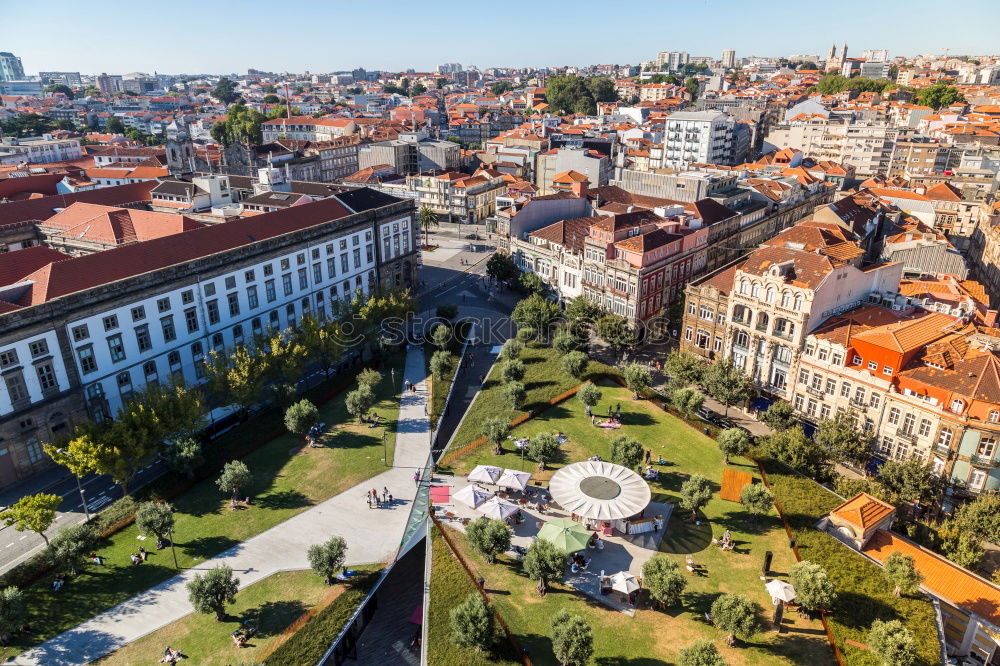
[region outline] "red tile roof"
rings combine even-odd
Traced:
[[[5,286],[19,282],[26,276],[53,262],[69,259],[70,256],[44,246],[37,245],[28,248],[7,252],[0,255],[0,286]]]
[[[193,260],[346,217],[352,213],[339,201],[332,197],[317,202],[194,230],[179,234],[124,246],[51,264],[26,277],[35,281],[33,289],[20,301],[20,305],[34,305],[69,294]]]
[[[80,202],[112,206],[151,200],[150,191],[157,185],[156,181],[145,181],[138,183],[83,191],[70,194],[53,196],[15,202],[0,205],[0,225],[26,221],[43,221],[52,217],[60,210],[68,207],[75,202]]]

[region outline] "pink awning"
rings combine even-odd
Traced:
[[[430,489],[430,500],[432,503],[445,504],[450,502],[450,486],[432,486]]]

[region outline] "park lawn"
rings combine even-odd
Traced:
[[[525,469],[536,473],[533,479],[547,480],[555,468],[598,454],[608,460],[611,440],[624,434],[635,438],[652,451],[654,461],[661,455],[669,464],[661,469],[660,479],[650,483],[654,501],[676,504],[660,549],[683,565],[687,553],[708,570],[708,576],[691,576],[681,607],[666,611],[640,610],[634,618],[616,612],[563,585],[542,599],[511,560],[489,567],[476,555],[467,556],[487,581],[487,588],[501,591],[493,599],[520,642],[528,647],[534,664],[555,663],[548,636],[550,617],[561,608],[583,615],[594,629],[597,664],[623,663],[631,659],[647,658],[648,663],[675,663],[679,649],[701,638],[713,640],[730,664],[833,664],[833,655],[821,623],[786,614],[783,634],[768,632],[756,635],[748,648],[726,648],[723,633],[705,622],[704,615],[719,592],[745,593],[764,609],[770,609],[770,600],[759,578],[765,550],[774,552],[771,574],[785,578],[795,559],[778,516],[773,512],[754,526],[740,505],[714,496],[699,516],[701,525],[695,525],[677,504],[680,484],[694,472],[706,476],[718,489],[725,464],[714,441],[647,401],[632,401],[631,391],[605,381],[599,384],[603,396],[594,413],[606,415],[608,406],[621,403],[623,428],[615,430],[596,429],[585,416],[583,406],[575,397],[549,409],[514,429],[513,437],[533,436],[541,432],[562,431],[569,439],[563,446],[563,459],[549,465],[550,470],[537,474],[535,462],[524,460]],[[501,456],[494,456],[488,443],[452,463],[455,474],[465,474],[477,464],[494,464],[520,470],[521,459],[509,439]],[[729,528],[738,550],[724,553],[711,545],[711,539]],[[732,466],[750,472],[759,481],[757,469],[749,460],[734,458]],[[650,658],[656,654],[665,661]]]
[[[215,483],[217,475],[202,481],[171,501],[175,509],[174,544],[179,567],[189,568],[256,535],[384,470],[382,432],[387,431],[386,443],[390,464],[393,454],[400,396],[385,378],[376,388],[378,401],[373,410],[386,420],[387,427],[371,429],[366,425],[357,425],[345,409],[346,391],[319,407],[320,420],[330,425],[318,448],[303,448],[304,440],[290,433],[283,434],[243,458],[253,477],[252,485],[240,493],[252,497],[252,507],[234,512],[229,507],[229,497],[220,493]],[[88,564],[57,593],[51,590],[51,580],[46,577],[25,590],[30,623],[36,630],[29,636],[18,636],[0,651],[3,660],[70,628],[175,575],[170,548],[155,552],[155,538],[140,540],[138,528],[134,524],[109,537],[97,551],[106,559],[104,567]],[[151,552],[147,563],[132,566],[128,556],[141,545]],[[390,363],[401,373],[402,356]]]
[[[589,361],[585,376],[581,379],[572,378],[561,367],[562,354],[554,348],[532,344],[526,345],[519,358],[524,362],[526,372],[523,382],[527,394],[523,410],[513,411],[501,395],[502,383],[499,377],[499,367],[502,361],[495,363],[488,376],[485,383],[467,412],[442,460],[443,464],[451,462],[452,452],[457,453],[459,448],[481,436],[482,423],[487,419],[497,417],[510,420],[532,410],[548,407],[551,400],[589,379],[595,379],[602,375],[617,374],[616,369],[594,360]]]
[[[814,528],[815,523],[844,501],[841,497],[774,461],[763,460],[768,480],[796,537],[800,555],[825,567],[840,596],[828,620],[835,639],[848,664],[863,666],[880,666],[880,662],[866,650],[847,644],[848,639],[864,644],[871,624],[875,619],[889,620],[899,619],[911,630],[917,643],[920,666],[929,666],[940,662],[940,648],[933,605],[926,596],[896,598],[892,594],[892,586],[883,577],[880,567],[841,543],[835,538]]]
[[[95,662],[104,666],[120,666],[139,663],[152,663],[163,655],[164,648],[168,645],[182,651],[193,663],[220,666],[231,664],[237,659],[243,662],[258,662],[270,649],[286,628],[305,613],[319,604],[329,603],[344,590],[344,586],[327,587],[320,576],[309,570],[280,572],[243,589],[237,594],[235,603],[227,608],[227,619],[221,623],[212,615],[194,613],[163,627]],[[247,648],[239,649],[233,647],[230,634],[248,617],[259,630]]]
[[[450,610],[461,603],[471,594],[477,594],[476,586],[441,536],[437,527],[431,527],[432,547],[432,569],[430,582],[427,643],[427,664],[474,666],[513,666],[520,663],[510,643],[502,633],[491,651],[487,652],[457,646],[451,641]]]

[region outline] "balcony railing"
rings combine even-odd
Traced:
[[[975,465],[984,466],[988,466],[992,467],[997,465],[997,463],[993,461],[991,457],[977,454],[970,457],[970,462]]]
[[[910,431],[903,428],[898,428],[895,433],[898,437],[909,440],[911,442],[917,442],[917,435]]]
[[[936,444],[933,448],[934,452],[944,455],[947,457],[950,457],[951,449],[949,445]]]
[[[806,392],[817,397],[824,398],[826,394],[821,389],[817,389],[811,386],[806,387]]]

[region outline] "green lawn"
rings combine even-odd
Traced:
[[[302,439],[287,432],[243,458],[253,475],[253,485],[241,494],[252,496],[253,507],[235,512],[230,509],[228,498],[218,491],[214,477],[200,482],[172,501],[176,511],[174,535],[178,563],[181,568],[191,567],[384,470],[382,430],[355,425],[345,409],[345,392],[320,407],[320,419],[332,426],[324,437],[322,447],[302,449]],[[169,549],[152,553],[146,563],[133,567],[128,556],[141,545],[153,551],[153,539],[138,540],[140,534],[134,524],[107,539],[98,551],[107,560],[104,566],[87,565],[57,593],[51,591],[49,576],[26,589],[29,621],[36,631],[28,637],[19,636],[0,650],[0,659],[6,659],[92,617],[176,574]],[[392,461],[399,399],[386,379],[376,387],[379,401],[373,409],[386,419],[388,454]],[[402,356],[392,362],[401,374]]]
[[[586,376],[581,380],[575,379],[563,371],[560,364],[562,355],[551,347],[526,346],[519,358],[525,363],[526,374],[522,382],[525,386],[527,397],[522,411],[513,412],[501,395],[502,383],[499,378],[499,361],[492,369],[483,388],[477,396],[457,431],[451,445],[442,462],[448,462],[453,453],[457,453],[459,448],[481,436],[481,426],[486,419],[496,417],[512,419],[532,410],[548,406],[550,400],[589,379],[604,374],[616,374],[616,369],[593,360],[588,364]]]
[[[430,362],[432,355],[439,349],[429,341],[424,344],[425,365],[430,386],[430,392],[431,398],[429,408],[429,415],[431,430],[435,428],[444,409],[446,400],[452,383],[459,368],[459,362],[464,341],[464,337],[468,324],[463,323],[459,325],[461,329],[460,333],[452,338],[447,350],[452,362],[452,369],[443,380],[437,380],[430,371]]]
[[[810,480],[795,474],[777,462],[765,461],[765,469],[785,516],[795,533],[802,558],[817,562],[826,568],[838,591],[839,597],[833,613],[828,619],[836,641],[846,660],[851,665],[880,666],[880,662],[867,651],[847,644],[848,639],[865,644],[868,628],[875,619],[901,619],[917,639],[921,666],[929,666],[940,662],[934,610],[928,598],[924,596],[897,598],[892,595],[892,587],[882,576],[880,567],[854,552],[833,537],[813,528],[816,522],[843,502],[840,498]]]
[[[428,664],[474,666],[513,666],[520,663],[509,641],[501,634],[491,653],[457,646],[450,639],[450,610],[476,591],[476,586],[456,558],[436,528],[432,528],[432,571],[430,585],[430,606],[428,616],[427,655]]]
[[[271,651],[272,647],[292,623],[318,604],[328,603],[345,590],[344,586],[327,587],[321,578],[311,571],[290,571],[278,573],[240,591],[234,604],[227,608],[227,620],[219,623],[213,615],[195,613],[155,631],[96,662],[104,666],[121,666],[140,663],[152,663],[163,654],[164,647],[169,645],[182,651],[193,663],[213,666],[225,666],[235,661],[256,662]],[[244,619],[248,619],[260,629],[247,648],[239,649],[233,646],[230,633],[239,627]]]
[[[746,593],[764,609],[771,604],[759,576],[765,550],[774,552],[771,571],[784,577],[795,560],[779,518],[774,512],[753,527],[740,504],[719,499],[716,494],[699,517],[702,524],[696,525],[676,507],[660,549],[683,564],[686,553],[707,569],[708,576],[692,576],[681,606],[666,612],[641,609],[634,618],[618,613],[567,587],[559,586],[542,600],[516,564],[506,559],[489,567],[475,554],[466,555],[486,580],[494,601],[520,642],[528,648],[534,664],[555,664],[549,639],[551,615],[563,608],[584,616],[595,630],[595,663],[603,665],[630,663],[645,665],[675,663],[680,649],[703,637],[714,641],[730,664],[833,664],[833,654],[820,623],[786,615],[785,631],[779,635],[769,632],[757,634],[749,646],[733,649],[725,646],[722,633],[704,621],[704,615],[719,592]],[[681,483],[693,473],[703,474],[719,487],[724,463],[715,441],[646,401],[633,401],[629,390],[602,382],[603,399],[594,412],[606,414],[608,405],[621,403],[623,428],[613,431],[594,427],[575,397],[548,409],[514,430],[515,437],[562,430],[569,440],[563,447],[564,458],[534,477],[545,481],[559,466],[598,454],[608,460],[611,440],[623,434],[636,438],[658,458],[661,454],[669,463],[651,485],[654,501],[676,503]],[[477,464],[494,464],[517,469],[523,464],[509,441],[500,457],[485,444],[452,463],[452,472],[464,474]],[[711,539],[729,528],[737,545],[736,552],[723,552],[710,544]],[[733,466],[759,476],[749,460],[733,459]],[[535,472],[535,463],[525,460],[525,469]]]

